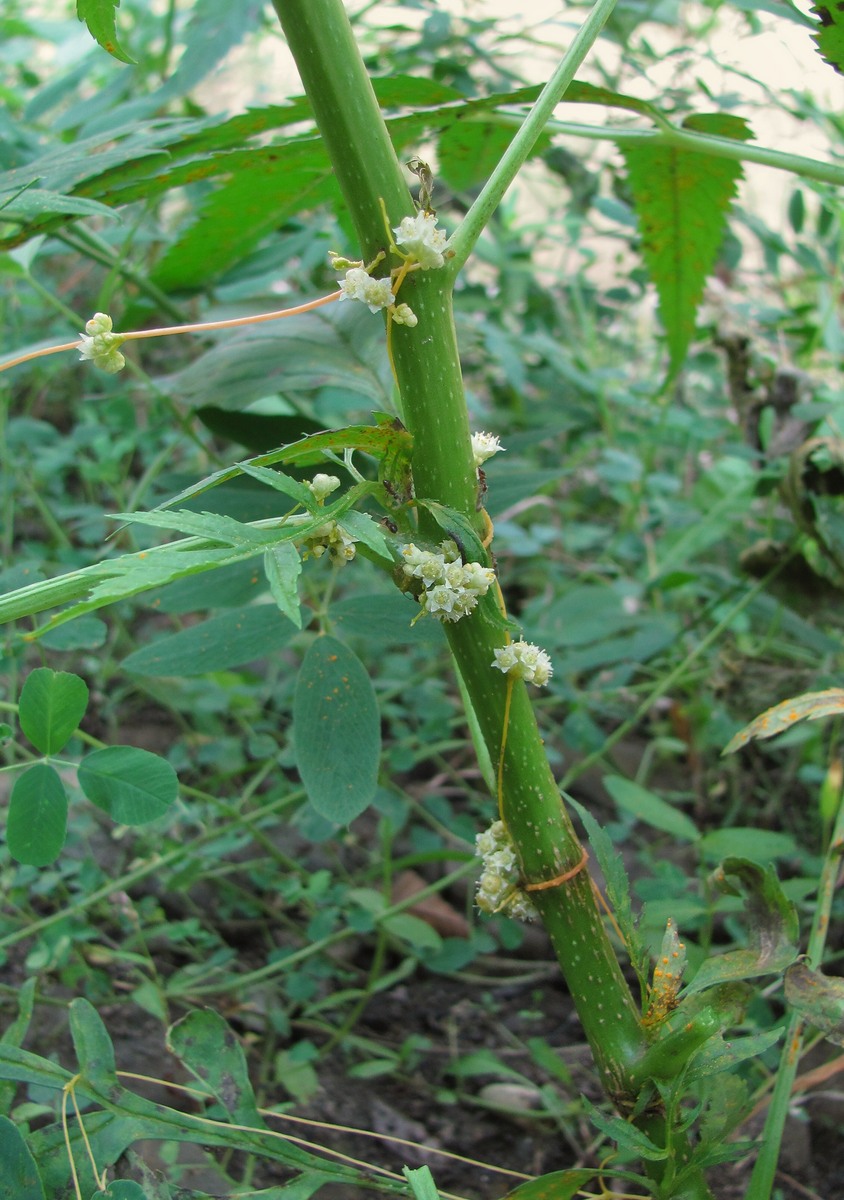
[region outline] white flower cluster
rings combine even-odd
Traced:
[[[553,668],[550,658],[547,653],[534,645],[521,640],[494,651],[494,659],[491,665],[508,674],[540,686],[545,685],[552,676]]]
[[[497,453],[504,449],[501,445],[498,437],[479,430],[471,435],[471,443],[475,467],[481,467],[483,463]]]
[[[433,213],[421,211],[414,217],[405,217],[394,231],[396,244],[402,247],[406,253],[416,259],[422,270],[441,268],[444,264],[444,252],[447,240],[446,233],[437,227],[437,218]]]
[[[418,319],[406,303],[396,305],[390,277],[374,278],[360,265],[347,270],[344,280],[340,281],[341,301],[351,299],[366,303],[372,313],[384,309],[388,310],[394,322],[412,327],[416,326]]]
[[[495,572],[477,562],[462,563],[456,544],[451,540],[445,540],[441,546],[441,553],[425,551],[410,543],[400,549],[404,560],[403,569],[407,576],[421,580],[424,589],[420,599],[422,610],[444,621],[456,621],[474,611],[480,597],[485,595],[495,580]]]
[[[537,909],[527,894],[522,890],[518,862],[513,844],[504,823],[498,820],[476,838],[476,851],[483,859],[483,868],[477,884],[476,903],[480,910],[489,913],[501,913],[515,919],[532,920],[538,916]]]
[[[84,334],[80,334],[80,342],[79,346],[80,360],[92,361],[95,365],[108,374],[117,374],[125,365],[125,358],[119,349],[126,338],[112,332],[113,324],[112,319],[106,314],[97,312],[86,324]]]

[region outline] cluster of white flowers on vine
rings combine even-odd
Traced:
[[[437,217],[431,212],[420,211],[413,217],[405,217],[393,231],[397,247],[401,246],[406,254],[413,257],[419,264],[422,270],[436,269],[444,266],[444,252],[446,248],[447,237],[445,232],[437,227]]]
[[[423,550],[411,543],[402,546],[403,570],[406,575],[421,581],[423,589],[420,599],[422,610],[443,621],[453,622],[471,613],[477,605],[479,598],[485,595],[496,579],[494,571],[477,562],[463,563],[453,539],[442,542],[440,553]]]
[[[495,650],[492,665],[504,673],[540,686],[546,685],[553,673],[553,667],[549,656],[545,651],[534,645],[521,640]]]
[[[376,277],[371,274],[377,262],[384,258],[383,252],[367,269],[362,262],[348,260],[332,252],[329,257],[335,270],[345,270],[345,276],[340,282],[341,300],[355,300],[366,304],[372,314],[384,309],[388,312],[393,322],[413,328],[419,321],[407,303],[397,303],[391,275]],[[394,228],[395,244],[393,248],[410,266],[426,270],[443,267],[447,237],[445,232],[437,227],[437,217],[431,212],[418,212],[415,217],[406,217]]]
[[[504,449],[500,444],[499,437],[479,430],[471,435],[471,444],[475,467],[478,468],[491,457]]]
[[[489,913],[501,913],[515,919],[532,920],[538,916],[538,911],[529,897],[522,889],[518,862],[514,847],[504,822],[498,820],[476,838],[476,851],[483,861],[482,871],[476,888],[476,903],[480,910]]]
[[[351,299],[365,303],[373,313],[383,309],[387,310],[395,323],[413,327],[418,323],[418,319],[407,304],[395,304],[396,298],[392,290],[392,281],[389,276],[376,278],[369,274],[362,264],[351,268],[347,271],[344,279],[340,281],[341,301]]]
[[[321,558],[327,552],[333,562],[342,563],[353,560],[356,555],[355,539],[345,532],[336,521],[328,521],[310,534],[305,540],[305,557]],[[318,472],[307,486],[320,504],[342,484],[338,477]]]
[[[112,332],[113,324],[111,317],[106,314],[97,312],[85,325],[85,333],[80,335],[79,352],[81,361],[86,360],[92,362],[107,374],[117,374],[125,365],[125,356],[118,350],[126,338]]]

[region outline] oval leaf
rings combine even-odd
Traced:
[[[210,1010],[195,1010],[170,1027],[167,1036],[167,1047],[199,1081],[211,1090],[234,1122],[259,1128],[263,1127],[263,1121],[258,1113],[243,1050],[237,1038],[220,1015]]]
[[[794,698],[786,700],[765,711],[734,735],[723,751],[723,755],[730,754],[743,747],[752,740],[763,740],[777,735],[801,720],[816,720],[824,717],[842,715],[844,711],[844,689],[833,688],[818,692],[806,693]]]
[[[31,767],[16,780],[10,798],[7,825],[7,840],[10,852],[17,861],[34,866],[43,866],[53,862],[61,850],[65,841],[68,805],[67,795],[58,773],[50,765],[41,763]]]
[[[338,824],[347,824],[368,806],[375,794],[380,753],[380,719],[376,700],[368,674],[356,656],[343,643],[325,635],[314,642],[307,653],[298,677],[294,705],[294,728],[299,772],[313,806],[321,815]]]
[[[592,1181],[600,1172],[596,1169],[577,1168],[554,1172],[541,1176],[519,1186],[507,1196],[506,1200],[571,1200],[581,1194],[586,1185]]]
[[[116,1070],[113,1044],[103,1021],[92,1004],[83,997],[77,997],[69,1005],[70,1029],[80,1070],[88,1083],[105,1092],[116,1084]]]
[[[165,637],[132,653],[121,663],[125,669],[136,674],[151,676],[195,676],[224,669],[262,658],[287,644],[295,629],[294,625],[280,614],[276,604],[244,607],[212,618],[190,628]]]
[[[105,811],[117,822],[128,825],[137,825],[149,822],[163,815],[176,798],[178,787],[178,779],[172,766],[164,759],[148,751],[128,746],[116,746],[93,752],[84,759],[78,769],[78,782],[88,799]]]
[[[30,673],[22,688],[19,704],[19,719],[22,730],[31,743],[44,754],[54,754],[60,752],[77,728],[85,712],[88,701],[88,688],[84,681],[74,674],[54,671],[47,668],[38,668]]]
[[[630,813],[640,821],[664,832],[683,840],[694,841],[700,837],[693,821],[684,813],[641,786],[620,776],[608,776],[603,778],[603,784],[620,809]]]

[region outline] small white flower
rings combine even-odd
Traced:
[[[445,231],[438,229],[436,216],[431,213],[421,211],[414,217],[406,217],[401,221],[400,226],[394,229],[396,244],[403,247],[406,253],[414,257],[423,270],[442,267],[444,263],[444,252],[447,239]]]
[[[317,500],[321,502],[341,486],[341,482],[339,478],[335,476],[322,473],[318,473],[308,485],[309,488]]]
[[[350,299],[358,300],[366,304],[373,313],[386,308],[391,308],[396,300],[391,289],[391,281],[389,277],[374,279],[363,267],[354,267],[346,272],[345,278],[340,282],[341,300]]]
[[[442,542],[440,553],[421,550],[412,543],[401,547],[400,552],[404,560],[402,569],[407,576],[421,580],[424,591],[419,597],[422,610],[444,621],[456,621],[474,611],[481,596],[485,595],[495,580],[495,572],[479,563],[462,563],[457,546],[452,539]]]
[[[536,646],[521,640],[494,651],[495,656],[491,665],[505,673],[535,684],[539,686],[545,685],[552,676],[553,668],[550,658],[547,653]]]
[[[500,444],[499,437],[480,431],[470,435],[475,467],[479,467],[492,456],[504,449]]]
[[[119,350],[125,339],[122,335],[112,333],[113,323],[109,315],[97,312],[85,325],[85,333],[79,335],[80,341],[79,345],[80,361],[91,361],[100,369],[109,374],[117,374],[125,365],[125,358]]]

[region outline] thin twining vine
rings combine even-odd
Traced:
[[[333,252],[329,255],[333,269],[345,271],[339,290],[303,304],[272,312],[228,319],[124,332],[114,332],[112,318],[106,313],[94,313],[77,340],[29,351],[0,364],[0,372],[39,358],[77,349],[81,361],[90,361],[107,374],[117,374],[126,364],[120,347],[126,342],[164,336],[199,333],[243,327],[304,314],[336,301],[356,300],[365,304],[374,313],[384,309],[387,317],[387,349],[391,367],[395,376],[392,352],[392,325],[397,324],[415,327],[418,320],[408,304],[397,301],[399,289],[409,273],[416,270],[427,270],[443,266],[447,252],[446,232],[438,227],[436,215],[428,210],[421,210],[413,217],[405,217],[397,228],[390,228],[385,209],[381,200],[390,253],[401,259],[401,264],[384,277],[374,277],[373,272],[387,256],[383,250],[366,266],[362,260],[350,260]]]

